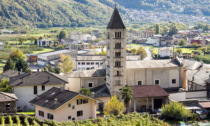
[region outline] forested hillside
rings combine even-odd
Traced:
[[[140,9],[146,10],[161,11],[168,11],[176,13],[186,14],[193,15],[201,15],[210,16],[210,0],[114,0],[114,1],[127,8]]]
[[[96,25],[106,24],[108,21],[112,12],[112,8],[114,7],[114,3],[113,0],[0,0],[0,28],[7,27],[11,27],[15,25],[18,26],[33,26],[42,27],[40,28],[55,26],[53,27],[70,26],[88,26],[98,24]],[[121,12],[125,12],[121,6]]]

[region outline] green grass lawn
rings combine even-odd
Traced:
[[[32,115],[35,115],[35,111],[29,111],[25,112],[18,112],[17,114]]]
[[[47,48],[43,48],[43,50],[41,51],[33,51],[33,54],[37,54],[47,52],[54,51],[54,49]]]

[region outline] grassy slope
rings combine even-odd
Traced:
[[[36,25],[39,26],[42,24],[55,27],[58,26],[71,26],[72,22],[76,23],[80,26],[99,24],[98,25],[106,24],[111,14],[114,3],[112,0],[104,0],[109,2],[112,5],[108,4],[107,5],[102,3],[97,0],[29,0],[2,0],[0,11],[0,19],[4,19],[0,23],[0,27],[9,27],[15,25],[13,24],[20,26],[20,25],[25,26],[27,25],[32,26]]]

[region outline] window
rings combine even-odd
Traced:
[[[115,32],[115,38],[121,38],[121,32]]]
[[[48,113],[47,116],[48,114],[48,119],[54,120],[52,119],[54,118],[52,114]]]
[[[72,118],[73,122],[75,119],[76,118]]]
[[[45,89],[45,85],[42,85],[42,91],[46,90]]]
[[[37,86],[34,86],[34,94],[37,94]]]
[[[176,79],[172,79],[172,84],[176,84]]]
[[[10,102],[8,102],[5,107],[6,107],[6,110],[10,110],[10,106],[11,106]]]
[[[80,65],[80,62],[78,62],[78,65]]]
[[[82,103],[82,99],[78,99],[77,101],[77,105],[83,104]]]
[[[107,39],[110,39],[110,33],[108,31],[107,35]]]
[[[116,49],[120,49],[121,47],[121,43],[116,43],[115,46]]]
[[[117,72],[117,76],[120,76],[120,72],[118,70]]]
[[[91,68],[86,68],[86,70],[89,70]]]
[[[80,117],[78,116],[83,116],[83,111],[77,111],[77,116]]]
[[[88,85],[89,87],[93,87],[93,83],[89,83]]]
[[[72,119],[71,118],[71,116],[68,116],[68,120]]]
[[[120,61],[116,61],[115,64],[115,66],[120,67],[121,66],[121,62]]]
[[[115,55],[115,57],[120,57],[121,56],[121,52],[116,52]]]
[[[82,65],[85,65],[85,62],[82,62]]]
[[[71,107],[71,104],[68,104],[68,107]]]
[[[88,99],[84,99],[83,102],[83,104],[88,103]]]
[[[75,109],[75,106],[72,106],[72,109]]]
[[[97,63],[96,61],[96,65],[99,65],[98,61]]]
[[[155,80],[155,84],[159,84],[159,80]]]
[[[85,64],[90,65],[90,63],[88,62]]]
[[[142,81],[138,81],[138,85],[142,85]]]
[[[91,65],[94,65],[94,62],[91,62]]]
[[[39,111],[39,116],[44,117],[44,112],[43,111]]]

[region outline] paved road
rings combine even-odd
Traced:
[[[147,57],[143,59],[146,60],[152,60],[153,59],[152,56],[151,51],[150,53],[149,49],[145,49],[147,54]]]

